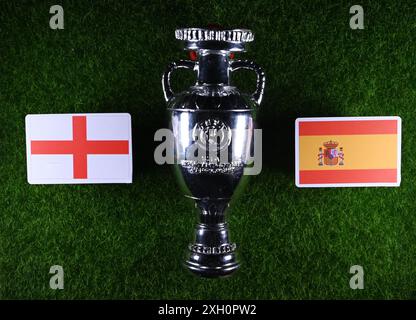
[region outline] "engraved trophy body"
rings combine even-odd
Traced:
[[[188,190],[189,196],[194,199],[200,211],[200,221],[196,227],[195,242],[189,246],[190,253],[185,265],[196,274],[209,277],[223,276],[233,273],[239,266],[235,254],[236,244],[230,242],[227,223],[225,221],[225,211],[244,174],[244,169],[247,165],[252,147],[254,125],[253,112],[261,102],[265,84],[265,75],[261,68],[249,61],[232,60],[234,52],[244,52],[246,43],[255,40],[251,30],[216,30],[193,28],[176,29],[176,38],[184,42],[185,50],[192,50],[195,60],[183,60],[171,63],[163,75],[162,84],[165,98],[170,114],[171,127],[174,137],[175,156],[177,169]],[[253,94],[243,94],[235,87],[230,84],[230,73],[240,69],[249,69],[257,74],[257,88]],[[182,68],[189,69],[197,72],[197,82],[184,92],[176,93],[172,91],[170,81],[172,71]]]

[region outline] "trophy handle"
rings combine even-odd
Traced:
[[[255,102],[256,102],[259,106],[261,102],[263,97],[265,85],[265,81],[266,79],[265,74],[262,68],[253,62],[252,61],[244,60],[236,60],[238,61],[233,61],[230,66],[230,70],[231,72],[236,71],[240,69],[244,69],[251,70],[255,72],[257,77],[256,84],[256,88],[255,92],[251,95]]]
[[[195,66],[195,62],[188,60],[178,60],[180,61],[170,63],[164,73],[162,77],[162,86],[166,102],[170,100],[174,95],[174,93],[171,87],[170,78],[172,72],[177,69],[190,69],[194,70]]]

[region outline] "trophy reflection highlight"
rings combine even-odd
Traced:
[[[190,50],[193,60],[183,60],[171,63],[163,75],[162,84],[165,98],[170,115],[171,126],[174,136],[176,166],[188,189],[188,197],[193,198],[200,210],[200,220],[196,227],[195,242],[189,246],[189,257],[185,264],[192,272],[202,276],[213,277],[229,275],[239,268],[239,264],[235,256],[236,244],[231,242],[229,238],[228,226],[225,220],[225,211],[236,189],[240,183],[251,153],[254,127],[253,115],[255,108],[261,103],[265,84],[265,75],[261,68],[251,61],[232,60],[234,52],[243,52],[247,43],[254,40],[254,34],[249,30],[217,30],[193,28],[183,28],[175,31],[176,39],[183,41],[185,50]],[[256,91],[251,94],[244,94],[230,84],[230,74],[240,69],[253,70],[257,76]],[[181,68],[196,71],[197,79],[195,85],[180,93],[173,93],[171,86],[171,75],[173,71]]]

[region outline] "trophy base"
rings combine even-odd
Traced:
[[[194,244],[189,245],[190,255],[188,259],[185,263],[185,266],[193,273],[203,277],[222,277],[230,275],[236,271],[239,267],[239,264],[236,258],[236,244],[228,242],[228,228],[226,223],[210,224],[199,223],[196,228],[196,240]]]
[[[192,272],[197,275],[202,277],[211,278],[225,277],[230,275],[234,273],[239,267],[239,263],[237,262],[230,264],[225,264],[222,266],[213,267],[207,266],[192,262],[192,261],[189,260],[185,262],[185,266]]]

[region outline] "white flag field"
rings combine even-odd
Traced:
[[[26,126],[27,176],[29,184],[74,184],[97,183],[132,183],[132,152],[131,119],[130,115],[126,113],[104,113],[102,114],[54,114],[26,115]]]

